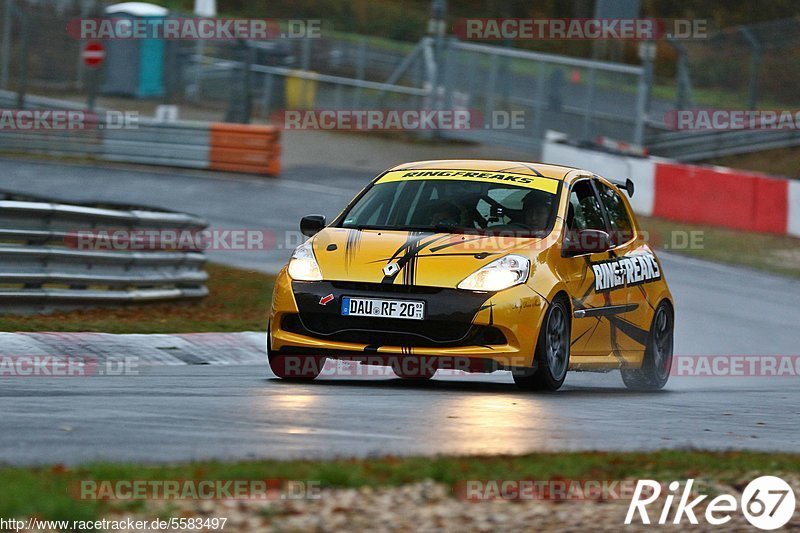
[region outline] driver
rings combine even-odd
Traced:
[[[537,230],[545,230],[548,224],[552,203],[552,195],[541,191],[534,190],[527,194],[523,200],[523,223],[532,229]]]
[[[447,200],[440,200],[434,204],[431,210],[430,223],[431,226],[435,226],[440,224],[453,225],[459,224],[460,218],[460,210],[454,202]]]

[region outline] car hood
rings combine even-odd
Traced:
[[[527,252],[541,239],[482,236],[467,234],[429,233],[405,231],[359,230],[340,228],[326,228],[313,238],[313,249],[325,280],[400,284],[452,288],[473,272],[514,250],[529,256]],[[391,263],[398,265],[395,272],[383,270]]]

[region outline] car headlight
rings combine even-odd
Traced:
[[[296,248],[289,262],[288,269],[288,273],[292,279],[300,281],[321,281],[323,278],[313,251],[311,240],[309,240]]]
[[[460,289],[491,292],[505,289],[524,282],[527,280],[530,268],[530,262],[527,258],[517,255],[507,255],[481,268],[463,280],[457,287]]]

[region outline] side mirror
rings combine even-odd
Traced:
[[[302,234],[309,237],[314,235],[326,227],[326,217],[323,215],[312,214],[303,217],[300,222],[300,229]]]
[[[605,252],[611,249],[611,240],[609,234],[604,231],[588,229],[582,230],[568,230],[564,240],[562,252],[565,257],[585,254],[600,253]]]

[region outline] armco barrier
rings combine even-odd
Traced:
[[[201,169],[207,169],[274,176],[280,173],[280,155],[279,132],[275,127],[267,126],[194,122],[189,121],[161,122],[150,119],[140,119],[135,127],[92,129],[78,131],[38,130],[34,131],[0,130],[0,151],[11,152],[38,153],[60,156],[79,156],[111,161]]]
[[[89,231],[95,236],[105,229],[109,235],[118,230],[180,230],[196,232],[208,226],[204,220],[188,214],[158,211],[125,206],[83,205],[56,203],[44,199],[0,191],[0,308],[0,312],[39,312],[59,309],[133,302],[199,298],[207,295],[204,253],[198,250],[160,251],[138,251],[133,246],[120,249],[108,246],[91,247],[79,245],[78,238],[81,231]]]
[[[87,128],[82,130],[64,130],[48,129],[26,130],[0,129],[0,152],[36,153],[59,156],[85,157],[109,161],[226,171],[276,176],[280,171],[280,133],[276,127],[271,126],[183,121],[166,122],[141,117],[134,123],[121,127],[105,124],[87,122]],[[54,109],[82,111],[81,105],[74,102],[33,96],[26,98],[26,109]],[[16,105],[16,94],[8,91],[0,91],[0,109],[10,109]],[[97,118],[102,119],[106,110],[97,110]]]
[[[722,167],[689,165],[654,157],[640,158],[582,148],[547,139],[543,147],[542,161],[587,169],[609,178],[631,178],[636,186],[636,192],[630,203],[637,213],[683,222],[712,225],[750,231],[800,236],[800,181],[792,180]]]
[[[172,123],[147,120],[140,120],[136,128],[103,129],[102,151],[99,158],[110,161],[204,169],[209,168],[209,127],[207,123],[184,121]]]

